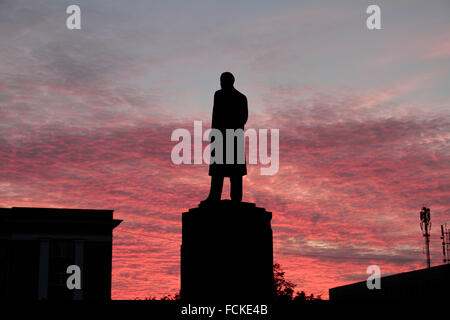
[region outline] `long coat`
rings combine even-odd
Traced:
[[[234,88],[224,90],[222,89],[215,92],[211,128],[220,130],[223,138],[223,164],[215,163],[211,163],[209,169],[209,176],[221,176],[225,177],[238,176],[243,176],[247,174],[247,171],[245,161],[242,165],[237,163],[238,145],[240,146],[245,158],[245,149],[244,138],[238,143],[238,138],[235,138],[234,145],[234,160],[233,164],[226,164],[226,147],[227,143],[226,134],[226,129],[242,129],[243,131],[248,118],[248,105],[246,96]],[[213,150],[211,155],[215,155]]]

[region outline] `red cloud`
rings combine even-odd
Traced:
[[[448,143],[449,119],[445,116],[429,118],[407,116],[394,118],[364,117],[367,110],[356,107],[364,98],[335,98],[318,96],[306,102],[291,100],[292,108],[275,108],[262,114],[253,114],[252,121],[261,127],[280,128],[280,172],[274,176],[260,176],[258,167],[251,166],[245,181],[245,200],[255,202],[273,212],[274,252],[276,261],[282,264],[289,278],[306,291],[327,295],[327,288],[357,280],[364,280],[367,265],[378,264],[384,274],[420,268],[423,264],[421,235],[418,226],[418,211],[424,202],[431,207],[436,226],[449,218],[449,166],[450,158]],[[107,126],[92,130],[52,124],[27,128],[30,133],[17,140],[18,131],[11,127],[11,135],[0,140],[1,176],[0,195],[3,206],[30,206],[110,208],[115,210],[117,217],[126,220],[115,232],[113,267],[113,299],[170,295],[179,289],[179,251],[181,227],[180,214],[206,196],[208,188],[207,166],[175,166],[170,161],[171,149],[175,143],[170,141],[170,133],[176,128],[192,129],[192,122],[181,123],[167,117],[166,121],[137,121],[135,126]],[[440,260],[439,242],[432,240],[432,253],[434,264]]]

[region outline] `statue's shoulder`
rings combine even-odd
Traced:
[[[238,97],[239,95],[239,98],[244,99],[246,99],[246,96],[242,93],[236,89],[235,88],[235,93]]]
[[[238,91],[239,93],[239,102],[240,100],[241,104],[245,105],[243,104],[247,104],[247,99],[246,95],[245,95],[242,93]]]

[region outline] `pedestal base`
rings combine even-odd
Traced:
[[[273,291],[273,251],[271,221],[272,214],[263,208],[257,208],[255,204],[242,202],[238,203],[226,200],[209,203],[203,203],[197,208],[191,209],[182,215],[181,277],[181,297],[183,301],[210,302],[268,302],[272,299]]]

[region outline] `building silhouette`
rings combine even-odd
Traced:
[[[0,208],[0,299],[49,300],[109,300],[111,296],[112,230],[120,224],[122,220],[113,219],[113,210],[93,210],[17,207],[10,208]],[[66,283],[69,276],[67,269],[71,264],[80,267],[81,283],[81,289],[69,289]]]
[[[370,301],[428,301],[449,299],[450,279],[450,264],[444,265],[413,271],[381,277],[380,282],[381,288],[369,290],[365,281],[329,289],[329,293],[330,301],[335,302]]]

